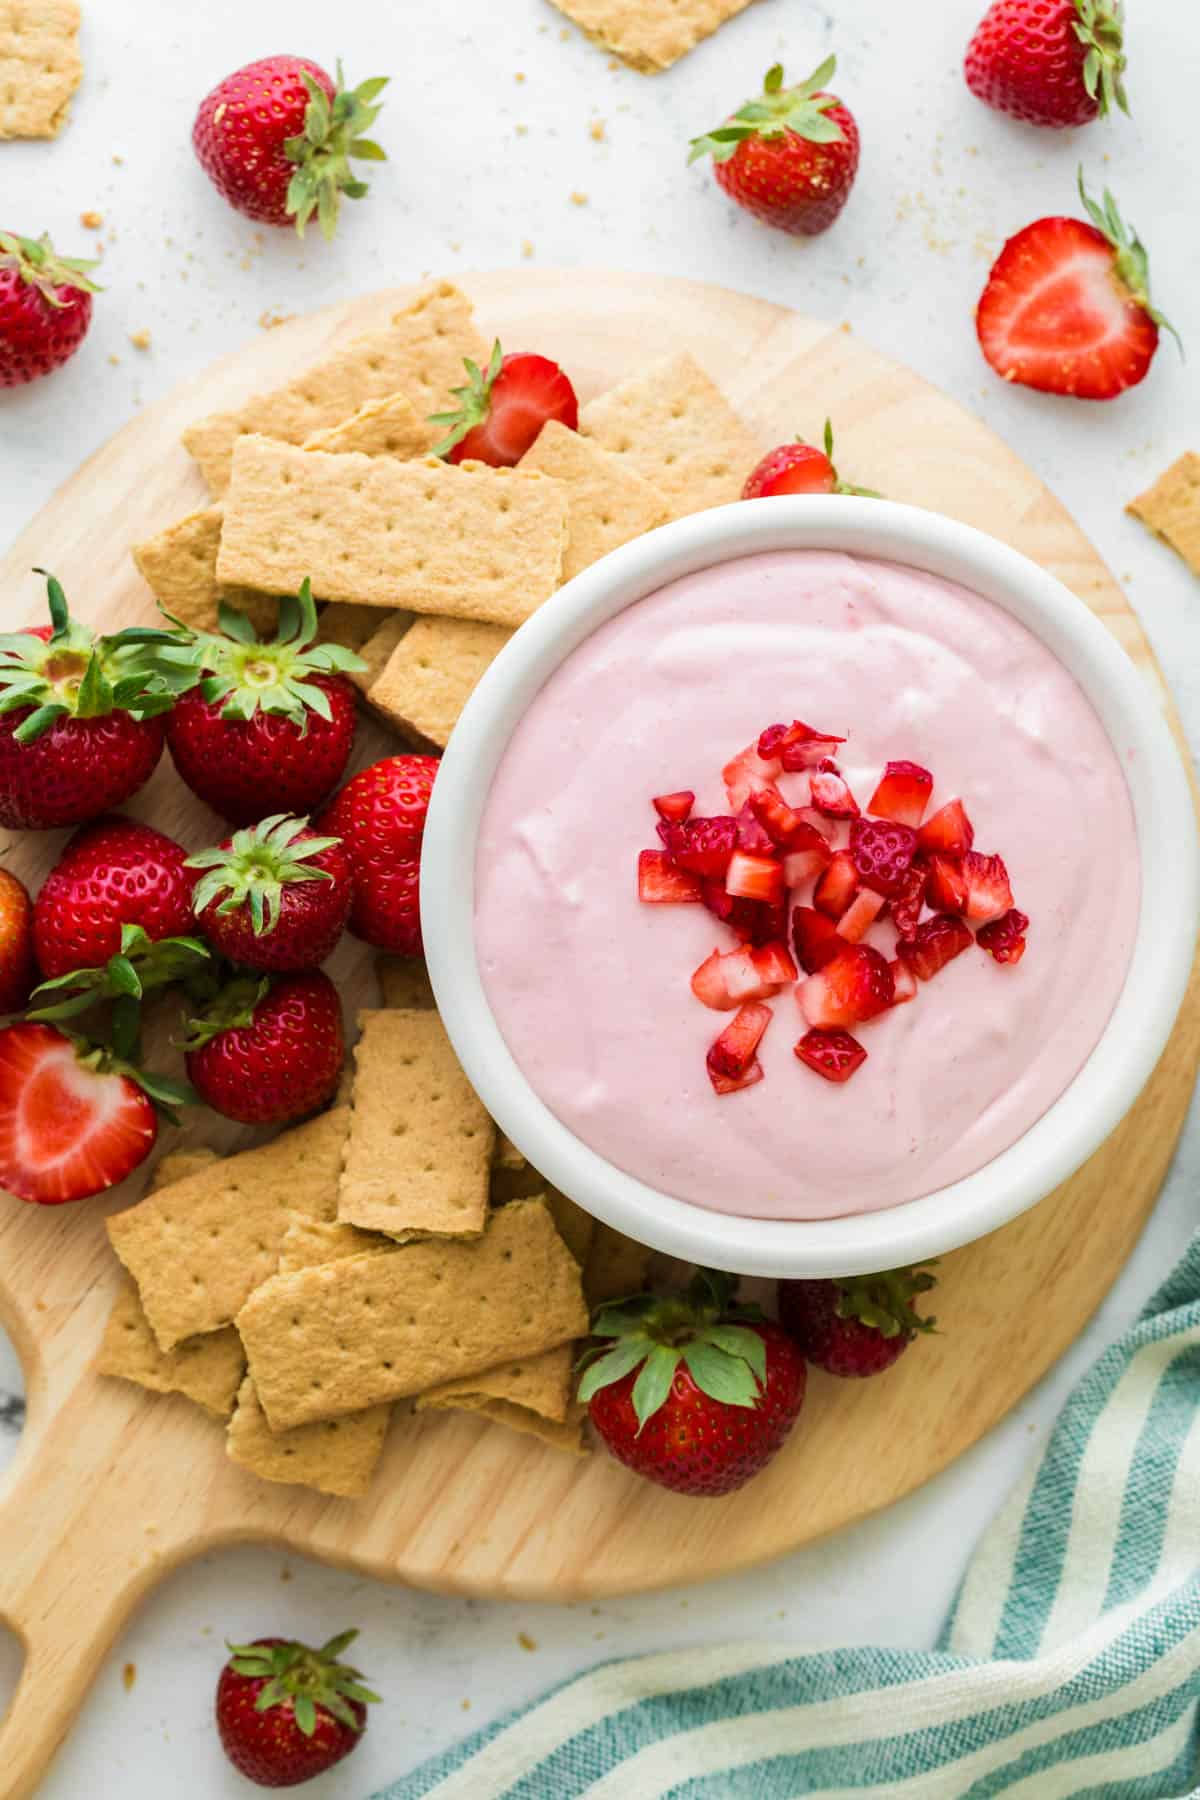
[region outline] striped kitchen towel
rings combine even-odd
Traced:
[[[1046,1449],[991,1526],[973,1558],[939,1648],[931,1652],[853,1648],[822,1654],[763,1644],[679,1651],[604,1664],[488,1727],[387,1789],[381,1800],[798,1800],[845,1800],[866,1793],[880,1800],[1177,1800],[1200,1792],[1200,1237],[1134,1326],[1103,1355],[1073,1393]]]

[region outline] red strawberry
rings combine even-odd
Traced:
[[[755,1060],[758,1046],[773,1016],[770,1008],[755,1002],[741,1004],[734,1017],[710,1047],[706,1059],[709,1074],[715,1085],[720,1078],[737,1081],[747,1073]]]
[[[912,940],[902,940],[897,947],[898,958],[923,981],[931,980],[949,962],[969,948],[973,942],[972,934],[961,918],[942,912],[920,924]]]
[[[1029,124],[1057,128],[1080,126],[1117,106],[1129,113],[1122,77],[1127,62],[1122,47],[1122,0],[994,0],[969,43],[965,60],[965,77],[970,90],[987,105]]]
[[[397,955],[416,957],[422,954],[419,902],[420,848],[438,762],[434,757],[405,755],[383,759],[356,774],[326,807],[315,828],[341,838],[353,870],[355,893],[349,921],[350,930],[368,943]]]
[[[724,766],[722,773],[731,810],[735,815],[746,805],[753,793],[773,787],[782,770],[781,760],[762,756],[755,745],[750,745]]]
[[[148,638],[171,642],[169,634],[129,632],[101,637],[71,619],[60,583],[47,577],[50,624],[0,636],[0,827],[38,830],[79,824],[125,801],[148,780],[161,754],[170,694],[151,689],[156,673]]]
[[[807,1032],[794,1047],[795,1056],[824,1079],[837,1084],[846,1083],[867,1059],[867,1053],[854,1037],[844,1030],[822,1030],[814,1029]]]
[[[864,944],[847,946],[799,987],[796,994],[808,1024],[821,1029],[849,1028],[869,1020],[890,1007],[894,996],[894,982],[888,962],[877,950]]]
[[[689,790],[682,790],[672,793],[655,797],[652,803],[660,818],[667,821],[679,823],[685,822],[689,818],[695,802],[695,793]]]
[[[839,920],[837,926],[838,934],[847,942],[858,943],[879,917],[888,903],[879,892],[863,888]]]
[[[231,823],[247,826],[272,813],[308,814],[326,798],[342,777],[353,744],[356,724],[355,691],[342,672],[366,667],[361,658],[337,645],[317,642],[317,615],[307,580],[298,597],[281,600],[278,637],[261,644],[246,618],[222,607],[223,634],[195,633],[191,641],[192,687],[178,699],[167,727],[167,743],[178,772],[193,792]]]
[[[803,820],[790,846],[784,853],[783,860],[785,883],[790,889],[818,879],[829,865],[833,855],[829,840],[814,827]]]
[[[735,898],[727,893],[722,882],[702,881],[700,885],[702,901],[706,908],[725,924],[744,942],[766,942],[779,934],[768,927],[770,923],[769,915],[773,910],[744,899]]]
[[[28,892],[18,878],[8,870],[0,869],[0,1014],[18,1012],[25,1008],[31,991],[38,979],[32,928],[32,905]]]
[[[882,777],[866,808],[867,812],[878,818],[892,821],[902,826],[915,829],[920,826],[933,785],[932,774],[926,769],[910,761],[888,761]]]
[[[844,850],[836,852],[816,884],[813,903],[817,910],[836,920],[843,916],[858,892],[859,882],[857,868],[849,851]]]
[[[730,859],[725,880],[726,891],[733,896],[771,905],[780,902],[784,898],[785,886],[782,864],[771,856],[754,855],[738,849]]]
[[[820,834],[786,803],[778,793],[770,790],[762,790],[752,795],[749,802],[750,810],[765,832],[772,845],[784,850],[813,847]]]
[[[678,868],[708,880],[723,880],[738,841],[738,824],[735,818],[720,816],[712,818],[691,818],[682,824],[661,820],[657,831],[668,853]]]
[[[453,391],[460,404],[454,409],[431,416],[431,422],[448,428],[448,434],[433,452],[454,465],[471,459],[497,467],[514,466],[533,445],[547,422],[556,421],[573,431],[578,425],[578,399],[570,380],[557,363],[536,353],[521,352],[504,355],[497,339],[486,373],[471,359],[464,359],[469,381]]]
[[[986,922],[1000,917],[1013,906],[1013,898],[1006,866],[999,855],[986,856],[972,850],[963,857],[962,869],[966,887],[965,915],[973,923]]]
[[[755,1057],[741,1075],[735,1076],[722,1075],[710,1068],[708,1072],[714,1092],[719,1096],[749,1088],[764,1079],[764,1071],[760,1062]]]
[[[844,737],[821,733],[802,721],[794,720],[791,725],[773,724],[761,733],[756,746],[758,758],[769,761],[775,759],[785,772],[796,772],[819,765],[835,751],[838,746],[846,741]]]
[[[976,311],[977,334],[985,359],[1005,380],[1049,392],[1091,400],[1108,400],[1144,379],[1157,348],[1160,327],[1172,328],[1150,301],[1147,254],[1137,235],[1126,229],[1111,193],[1105,188],[1102,207],[1088,195],[1080,176],[1080,193],[1091,223],[1062,215],[1039,219],[1008,240],[993,266]]]
[[[927,858],[926,895],[929,906],[935,910],[957,913],[964,913],[967,902],[967,884],[961,858],[934,854]]]
[[[745,1002],[769,998],[783,986],[797,979],[797,969],[783,943],[773,943],[757,947],[743,946],[730,952],[713,951],[694,973],[691,982],[692,992],[707,1006],[716,1010],[731,1010]]]
[[[896,959],[890,964],[894,982],[893,1007],[905,1004],[917,998],[918,988],[917,979],[911,968],[903,961]]]
[[[738,847],[754,855],[774,856],[776,849],[775,841],[756,815],[751,802],[757,799],[769,799],[778,801],[778,805],[789,811],[779,795],[765,791],[760,794],[752,795],[751,800],[737,814]]]
[[[792,913],[792,940],[797,962],[806,973],[812,974],[824,966],[845,947],[845,940],[833,920],[814,908],[796,906]]]
[[[693,1496],[720,1496],[741,1487],[775,1456],[802,1410],[806,1381],[805,1364],[789,1337],[775,1325],[762,1321],[757,1309],[732,1307],[732,1278],[702,1270],[684,1296],[645,1297],[601,1309],[593,1324],[593,1337],[608,1341],[595,1351],[580,1381],[579,1398],[588,1405],[592,1424],[613,1455],[638,1474],[676,1492]]]
[[[1025,934],[1029,927],[1029,918],[1017,909],[1012,909],[999,918],[983,926],[977,935],[976,941],[1000,964],[1017,964],[1023,956],[1026,948]]]
[[[0,229],[0,389],[29,383],[58,369],[76,353],[88,330],[92,314],[92,295],[98,290],[86,272],[96,266],[94,261],[58,257],[48,236],[34,240]]]
[[[42,1022],[23,1022],[0,1029],[0,1185],[24,1201],[52,1205],[80,1200],[117,1185],[148,1156],[156,1141],[158,1124],[153,1101],[123,1065],[102,1049],[89,1046]]]
[[[291,971],[315,968],[333,952],[345,929],[354,893],[350,861],[338,838],[322,837],[307,828],[307,821],[277,814],[239,832],[218,847],[188,858],[187,868],[207,871],[195,887],[193,900],[199,925],[209,940],[229,960],[258,970]]]
[[[188,1077],[203,1100],[224,1116],[249,1124],[276,1124],[306,1116],[330,1101],[337,1087],[345,1055],[341,1005],[335,985],[319,970],[270,978],[238,977],[230,982],[200,1016],[189,1023],[186,1063]]]
[[[937,1322],[916,1313],[913,1301],[936,1286],[936,1278],[926,1270],[914,1267],[871,1275],[822,1280],[781,1281],[778,1286],[780,1320],[808,1360],[837,1377],[869,1377],[890,1368],[918,1333],[933,1333]]]
[[[910,826],[885,819],[865,819],[860,817],[852,821],[850,832],[850,852],[861,883],[883,895],[889,895],[899,889],[910,873],[916,848],[916,833]]]
[[[947,803],[921,825],[918,834],[918,847],[920,851],[938,853],[953,857],[961,857],[971,848],[974,840],[974,830],[960,799],[956,798]]]
[[[823,87],[836,71],[836,59],[831,56],[805,81],[792,89],[783,87],[783,67],[776,63],[766,75],[763,93],[747,103],[721,127],[691,142],[689,162],[711,153],[716,180],[739,205],[767,224],[796,236],[814,236],[832,226],[849,196],[859,161],[859,133],[849,109]]]
[[[314,212],[327,239],[335,233],[341,195],[360,199],[368,189],[351,168],[350,159],[385,160],[385,153],[365,135],[382,109],[372,104],[387,84],[387,78],[373,78],[350,91],[344,88],[339,64],[337,84],[316,62],[290,55],[275,55],[252,62],[223,79],[201,103],[193,127],[193,145],[199,161],[218,191],[237,211],[261,223],[277,226],[295,225],[301,237]]]
[[[810,774],[812,805],[823,814],[838,819],[851,819],[859,816],[859,808],[837,764],[826,757]]]
[[[794,442],[781,445],[768,452],[751,471],[742,490],[742,499],[802,494],[855,494],[867,497],[879,497],[874,490],[854,486],[841,480],[833,460],[833,434],[831,420],[825,421],[823,450],[798,437]]]
[[[701,884],[698,878],[678,869],[664,851],[645,850],[639,853],[638,866],[638,899],[644,903],[656,904],[694,903],[701,899]]]
[[[914,865],[890,897],[890,912],[898,934],[901,939],[911,938],[917,929],[926,895],[927,871]]]
[[[185,849],[174,840],[144,824],[120,816],[98,820],[75,834],[42,886],[34,906],[33,927],[38,963],[47,978],[103,965],[121,949],[122,926],[139,926],[151,942],[190,935],[195,927]]]
[[[364,1686],[362,1673],[338,1660],[358,1635],[352,1630],[332,1639],[319,1650],[278,1637],[263,1638],[246,1645],[230,1646],[231,1656],[221,1672],[216,1691],[215,1714],[222,1747],[236,1770],[262,1787],[291,1787],[311,1780],[343,1760],[358,1746],[367,1723],[367,1705],[380,1697]]]

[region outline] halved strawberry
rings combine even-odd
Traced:
[[[921,924],[912,940],[900,942],[897,947],[898,956],[922,982],[930,980],[949,962],[969,948],[975,940],[963,920],[948,913],[939,913]]]
[[[998,918],[1013,906],[1013,896],[1006,866],[999,855],[984,855],[972,850],[963,857],[962,867],[967,889],[965,911],[967,919],[974,923],[986,922]]]
[[[737,813],[738,847],[756,855],[775,855],[776,843],[760,822],[753,809],[751,803],[747,802]]]
[[[933,853],[927,858],[926,895],[929,906],[936,910],[963,914],[967,903],[967,884],[961,859]]]
[[[745,1075],[755,1058],[758,1046],[773,1016],[771,1008],[757,1003],[749,1003],[741,1006],[732,1020],[709,1048],[706,1061],[710,1078],[738,1079]]]
[[[867,1052],[847,1031],[812,1029],[794,1045],[794,1054],[811,1069],[828,1081],[840,1084],[846,1082],[867,1059]]]
[[[756,745],[752,744],[727,763],[722,772],[731,811],[737,813],[749,800],[752,793],[774,787],[784,765],[777,759],[767,759],[759,755]]]
[[[960,857],[971,849],[974,839],[974,830],[959,797],[947,803],[922,824],[918,832],[918,847],[921,851]]]
[[[447,437],[435,447],[434,454],[454,463],[475,459],[497,467],[514,466],[538,438],[545,424],[553,419],[573,431],[578,426],[578,400],[571,382],[556,362],[535,353],[521,352],[504,355],[497,339],[486,371],[481,371],[471,359],[464,359],[469,382],[452,391],[460,404],[454,409],[431,416],[430,422],[448,427]]]
[[[853,858],[848,851],[842,850],[834,854],[817,883],[813,898],[814,907],[836,921],[843,916],[854,899],[859,889],[859,877]]]
[[[849,942],[856,943],[861,940],[887,904],[883,896],[877,891],[865,889],[859,893],[838,922],[837,928],[839,935]]]
[[[821,813],[834,818],[851,819],[859,815],[859,808],[837,764],[826,757],[810,775],[812,804]]]
[[[821,912],[809,907],[796,906],[792,913],[792,940],[796,959],[807,974],[813,974],[823,967],[844,948],[846,942],[834,921]]]
[[[916,833],[910,826],[887,819],[865,819],[860,817],[851,822],[849,849],[861,883],[881,894],[888,895],[897,890],[909,874],[916,848]]]
[[[823,1029],[847,1028],[870,1019],[889,1008],[894,997],[894,981],[888,961],[877,951],[866,944],[848,945],[796,990],[800,1006],[810,1025]]]
[[[672,822],[681,823],[689,819],[695,800],[695,794],[688,789],[654,797],[652,804],[662,819]]]
[[[149,1154],[157,1137],[157,1115],[149,1095],[100,1050],[91,1049],[46,1023],[24,1022],[0,1030],[0,1185],[24,1201],[47,1205],[73,1202],[104,1191],[124,1180]]]
[[[661,820],[657,829],[666,850],[678,868],[706,879],[718,880],[724,876],[738,840],[737,820],[726,816],[692,818],[683,823]]]
[[[765,759],[778,759],[786,772],[795,772],[815,766],[834,752],[837,746],[846,741],[844,737],[821,733],[802,721],[796,719],[791,725],[775,724],[765,729],[758,739],[757,749],[759,757]]]
[[[914,829],[920,825],[933,785],[932,773],[911,761],[888,761],[882,777],[867,806],[868,813]]]
[[[725,881],[726,891],[733,896],[772,905],[782,900],[785,892],[783,865],[773,857],[751,854],[737,849],[729,860]]]
[[[1025,934],[1030,926],[1029,918],[1018,910],[1014,908],[981,928],[977,935],[977,943],[1000,964],[1016,964],[1021,960],[1026,948]]]
[[[897,959],[890,964],[894,983],[893,1006],[898,1006],[910,1002],[916,998],[918,987],[916,976],[907,963]]]
[[[699,902],[703,898],[701,884],[696,877],[677,868],[664,851],[644,850],[638,856],[638,899],[646,904],[674,904]]]
[[[914,935],[919,923],[926,895],[927,873],[925,869],[914,864],[909,870],[903,881],[890,898],[891,915],[900,939],[910,938]]]
[[[763,1079],[764,1071],[760,1062],[755,1057],[741,1076],[728,1076],[720,1074],[710,1067],[708,1071],[711,1083],[715,1092],[719,1096],[749,1088]]]

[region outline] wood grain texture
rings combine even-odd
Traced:
[[[226,1461],[221,1433],[188,1403],[97,1378],[91,1368],[119,1275],[102,1218],[136,1192],[51,1212],[0,1200],[0,1314],[27,1371],[29,1424],[0,1496],[0,1613],[26,1642],[26,1670],[0,1737],[9,1800],[32,1794],[106,1650],[141,1594],[179,1562],[224,1543],[268,1541],[382,1578],[475,1595],[571,1600],[690,1582],[767,1560],[890,1503],[936,1473],[998,1420],[1071,1343],[1121,1268],[1153,1205],[1185,1115],[1200,1052],[1200,993],[1196,978],[1170,1047],[1136,1107],[1098,1155],[1050,1200],[1000,1232],[945,1259],[938,1311],[944,1329],[878,1383],[839,1383],[817,1376],[798,1433],[768,1472],[739,1495],[700,1505],[639,1482],[601,1454],[581,1462],[475,1418],[426,1413],[397,1421],[369,1497],[350,1503],[259,1483]],[[840,464],[856,482],[963,519],[1017,546],[1058,575],[1114,631],[1169,714],[1167,687],[1121,591],[1065,510],[1010,450],[949,399],[836,328],[712,286],[610,273],[516,271],[467,279],[484,331],[560,358],[586,399],[652,358],[689,347],[769,444],[835,417]],[[200,482],[177,439],[187,421],[288,376],[336,338],[383,321],[405,296],[392,292],[345,304],[265,334],[131,423],[65,486],[0,564],[3,628],[41,617],[43,601],[34,563],[55,568],[80,614],[115,623],[151,616],[151,601],[126,548],[204,501]],[[164,766],[129,810],[196,845],[209,839],[215,822]],[[344,944],[334,967],[350,1015],[375,999],[367,951]],[[10,864],[34,884],[58,854],[63,833],[23,839]],[[363,723],[361,759],[381,755],[390,740]]]

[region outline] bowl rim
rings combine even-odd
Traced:
[[[1189,774],[1150,685],[1099,618],[1056,577],[1010,546],[954,519],[898,502],[838,495],[743,501],[674,521],[615,550],[565,584],[508,642],[469,698],[442,757],[423,839],[420,892],[426,960],[442,1020],[466,1074],[499,1127],[548,1180],[599,1219],[652,1248],[683,1259],[744,1274],[789,1277],[855,1274],[927,1260],[995,1230],[1046,1197],[1098,1149],[1133,1103],[1166,1046],[1191,974],[1200,899],[1200,842]],[[720,1213],[663,1193],[613,1165],[579,1139],[542,1101],[514,1060],[488,1005],[474,949],[475,842],[495,771],[519,719],[559,663],[608,618],[678,577],[743,556],[786,549],[823,549],[896,562],[960,583],[1020,619],[1061,660],[1087,695],[1116,751],[1130,791],[1141,861],[1141,910],[1127,977],[1101,1038],[1070,1084],[1024,1135],[979,1170],[931,1193],[880,1211],[824,1220],[789,1221]]]

